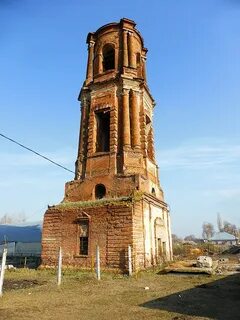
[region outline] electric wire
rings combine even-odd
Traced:
[[[27,147],[13,139],[8,137],[5,135],[1,133],[0,132],[0,136],[1,136],[6,139],[10,141],[27,150],[44,159],[61,168],[69,172],[74,173],[75,173],[75,172],[65,167],[58,163],[43,155],[39,153],[28,147]]]

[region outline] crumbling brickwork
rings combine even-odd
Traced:
[[[155,159],[154,142],[152,120],[155,103],[148,88],[146,78],[146,58],[147,50],[144,46],[143,40],[133,21],[128,19],[121,19],[119,23],[111,23],[100,28],[94,33],[89,33],[87,38],[88,48],[88,57],[86,78],[79,95],[79,100],[81,104],[81,117],[79,141],[75,179],[66,183],[64,201],[59,205],[49,208],[45,214],[43,230],[42,251],[42,257],[43,265],[56,265],[56,253],[59,246],[63,248],[63,264],[82,267],[89,267],[93,265],[95,248],[98,243],[101,249],[101,261],[104,267],[126,269],[127,249],[130,244],[133,250],[133,269],[145,268],[158,263],[163,259],[171,259],[172,254],[170,222],[168,207],[164,200],[164,196],[158,179],[158,167]]]

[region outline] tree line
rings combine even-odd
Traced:
[[[205,239],[209,239],[214,236],[215,233],[218,232],[226,232],[236,237],[236,238],[240,238],[240,228],[226,220],[223,221],[220,214],[218,212],[217,219],[217,231],[216,232],[214,226],[213,224],[208,222],[204,222],[202,225],[202,238]],[[177,235],[173,234],[172,237],[173,242],[177,242],[188,241],[196,241],[198,240],[194,234],[191,234],[187,236],[183,239],[179,238]]]
[[[0,217],[0,224],[15,224],[22,223],[26,222],[26,217],[24,213],[19,213],[18,215],[14,216],[7,213],[6,213]]]
[[[218,212],[217,219],[217,227],[219,232],[226,232],[230,234],[236,236],[234,237],[239,237],[240,233],[240,228],[239,228],[234,224],[233,224],[228,221],[223,221],[220,214]],[[204,222],[202,226],[202,237],[205,239],[209,239],[214,236],[215,232],[214,226],[213,224],[208,222]]]

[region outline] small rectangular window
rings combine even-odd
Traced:
[[[79,234],[80,236],[79,241],[80,246],[79,251],[80,255],[88,255],[89,237],[89,221],[87,220],[82,220],[84,221],[80,221],[79,226]]]
[[[166,256],[166,250],[167,252],[166,247],[166,242],[162,242],[163,255]]]

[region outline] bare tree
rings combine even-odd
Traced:
[[[177,243],[182,242],[182,239],[175,234],[172,234],[172,239],[173,243]]]
[[[222,232],[223,230],[223,224],[222,219],[220,213],[217,213],[217,224],[219,232]]]
[[[22,223],[26,222],[26,216],[24,212],[23,211],[21,212],[16,216],[15,221],[17,223]]]
[[[187,236],[183,239],[186,241],[195,241],[196,239],[195,235],[192,234]]]
[[[0,224],[15,224],[22,223],[26,221],[26,217],[24,212],[20,212],[18,215],[14,215],[14,216],[7,213],[0,217]]]
[[[3,215],[0,219],[0,224],[11,224],[12,223],[12,219],[11,216],[6,213],[6,214]]]
[[[212,223],[204,222],[202,226],[203,232],[202,230],[202,235],[204,239],[209,239],[213,236],[215,232],[214,231],[214,227]]]
[[[238,227],[237,229],[236,225],[229,223],[231,222],[225,221],[223,223],[223,231],[224,231],[237,237],[239,232]]]

